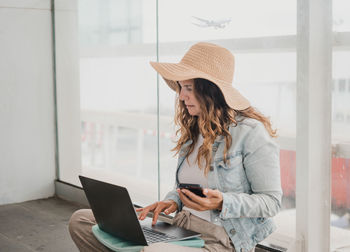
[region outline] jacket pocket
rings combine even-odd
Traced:
[[[243,161],[242,155],[238,154],[227,159],[226,163],[222,160],[221,160],[216,163],[217,174],[220,184],[221,189],[223,192],[227,192],[231,191],[234,192],[243,192],[244,186],[243,186],[247,181],[242,161]]]
[[[217,167],[219,168],[228,169],[232,169],[236,167],[238,165],[242,164],[242,159],[243,161],[242,155],[239,153],[235,155],[227,158],[226,163],[224,162],[223,158],[220,158],[218,162],[217,160]]]

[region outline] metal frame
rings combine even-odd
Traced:
[[[56,99],[57,137],[58,146],[57,150],[58,156],[59,173],[57,177],[67,182],[80,185],[78,175],[81,171],[81,143],[80,99],[79,64],[78,22],[78,14],[77,12],[78,4],[77,0],[53,0],[54,10],[53,23],[55,24],[54,33],[54,37],[55,41],[53,50],[55,51],[55,83]]]
[[[273,36],[267,37],[245,38],[229,39],[215,40],[209,40],[213,43],[219,44],[237,53],[278,52],[296,52],[297,36],[295,35],[286,35],[284,36]],[[144,56],[154,56],[154,49],[157,43],[150,43],[148,44],[127,45],[104,47],[80,48],[80,57],[121,57]],[[178,55],[183,53],[183,48],[187,48],[198,41],[187,41],[185,42],[176,42],[172,43],[168,42],[164,43],[159,43],[159,51],[166,55]],[[332,38],[333,50],[350,50],[350,32],[334,32]]]

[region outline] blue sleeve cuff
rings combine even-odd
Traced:
[[[238,196],[236,193],[229,193],[231,195],[228,195],[228,193],[223,193],[222,194],[223,200],[222,209],[220,214],[220,218],[223,220],[229,219],[232,218],[239,218],[240,216],[239,211],[240,213],[240,205],[238,200],[237,204],[234,204],[234,198]]]
[[[175,188],[174,190],[171,191],[167,193],[167,194],[164,199],[165,200],[172,200],[177,203],[179,212],[182,208],[182,203],[179,197],[178,193]]]

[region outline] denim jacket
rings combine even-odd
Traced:
[[[279,149],[266,130],[262,123],[254,119],[237,117],[238,124],[229,126],[229,131],[232,137],[232,144],[227,154],[227,161],[225,165],[223,158],[225,143],[224,136],[218,136],[212,146],[213,156],[208,175],[208,187],[211,189],[217,189],[222,192],[223,199],[222,210],[210,210],[212,223],[220,222],[235,246],[236,251],[249,251],[254,248],[256,244],[264,239],[275,230],[275,226],[271,217],[277,214],[281,206],[282,193],[280,179]],[[166,195],[165,199],[174,200],[181,211],[183,205],[176,190],[178,183],[177,175],[181,166],[187,155],[186,149],[193,142],[190,140],[182,146],[179,155],[176,176],[176,181],[175,188]]]

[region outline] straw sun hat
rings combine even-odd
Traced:
[[[247,109],[250,105],[249,101],[239,93],[239,91],[232,86],[233,75],[234,71],[234,57],[229,50],[214,44],[201,42],[193,45],[187,52],[179,63],[169,63],[149,62],[152,66],[163,78],[169,86],[171,88],[176,91],[178,86],[177,81],[181,81],[198,78],[206,79],[217,85],[223,94],[226,102],[232,109],[239,110]]]

